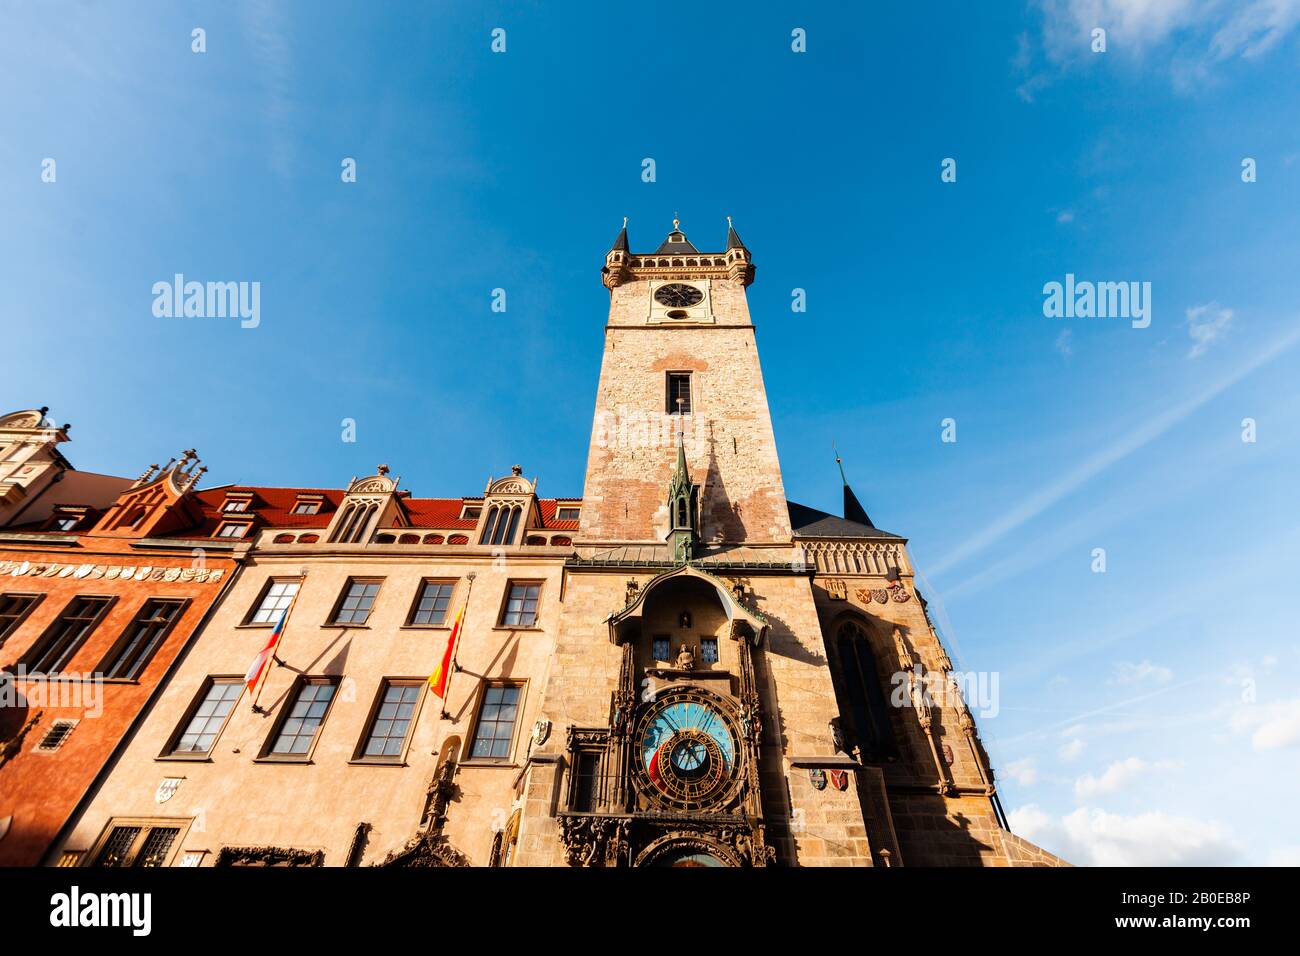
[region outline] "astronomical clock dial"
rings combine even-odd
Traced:
[[[685,308],[693,306],[702,301],[703,293],[696,287],[680,283],[670,283],[660,287],[654,292],[654,297],[661,305],[671,308]]]
[[[637,758],[636,775],[641,788],[659,803],[675,809],[696,810],[715,805],[730,789],[736,777],[737,747],[730,720],[717,705],[702,694],[688,692],[676,694],[655,704],[640,719],[636,736]]]

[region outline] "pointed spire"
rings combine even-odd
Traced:
[[[684,429],[680,427],[681,418],[679,414],[679,426],[676,465],[669,487],[668,503],[670,520],[668,537],[674,563],[687,563],[693,558],[699,535],[697,520],[698,490],[691,480],[684,447]]]
[[[727,250],[740,249],[748,251],[743,242],[734,228],[731,216],[727,216],[728,225],[727,246]]]
[[[628,216],[623,217],[623,225],[612,246],[610,252],[620,251],[625,252],[629,251],[627,231]]]
[[[841,458],[836,451],[835,459],[840,471],[843,484],[843,518],[871,527],[875,527],[868,515],[851,488],[847,480]]]

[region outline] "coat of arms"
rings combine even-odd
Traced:
[[[183,778],[164,778],[158,787],[155,793],[155,800],[157,804],[162,804],[168,801],[176,792],[181,784]]]
[[[829,773],[831,785],[838,791],[846,791],[848,784],[848,775],[846,770],[831,770]]]
[[[825,771],[820,768],[813,768],[809,770],[809,778],[812,785],[818,791],[824,790],[827,784],[827,777]]]

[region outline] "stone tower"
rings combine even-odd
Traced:
[[[703,543],[789,546],[791,529],[746,291],[755,276],[750,254],[734,229],[729,229],[726,251],[701,254],[674,221],[674,228],[653,254],[633,256],[628,250],[625,226],[607,255],[601,278],[610,291],[610,306],[587,469],[579,540],[590,544],[663,541],[671,525],[664,490],[676,465],[672,447],[679,433],[700,489],[698,530]]]
[[[654,253],[632,253],[624,222],[601,271],[611,299],[578,535],[568,560],[553,657],[543,682],[542,727],[517,784],[518,823],[507,828],[514,862],[524,865],[874,865],[1057,862],[1005,830],[971,714],[958,693],[931,702],[925,687],[948,688],[953,669],[916,593],[904,539],[876,528],[846,483],[843,517],[786,502],[746,292],[756,273],[749,252],[730,223],[723,252],[700,252],[675,222]]]

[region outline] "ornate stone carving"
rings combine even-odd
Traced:
[[[826,579],[824,582],[824,587],[829,597],[833,600],[846,600],[847,596],[847,587],[845,581],[841,579]]]
[[[421,833],[412,838],[400,849],[389,853],[384,860],[375,865],[383,867],[469,867],[471,864],[467,857],[448,843],[441,834],[431,833]]]
[[[220,867],[227,866],[296,867],[319,867],[324,865],[324,852],[320,850],[309,850],[269,846],[256,846],[254,847],[223,847],[219,853],[215,865]]]

